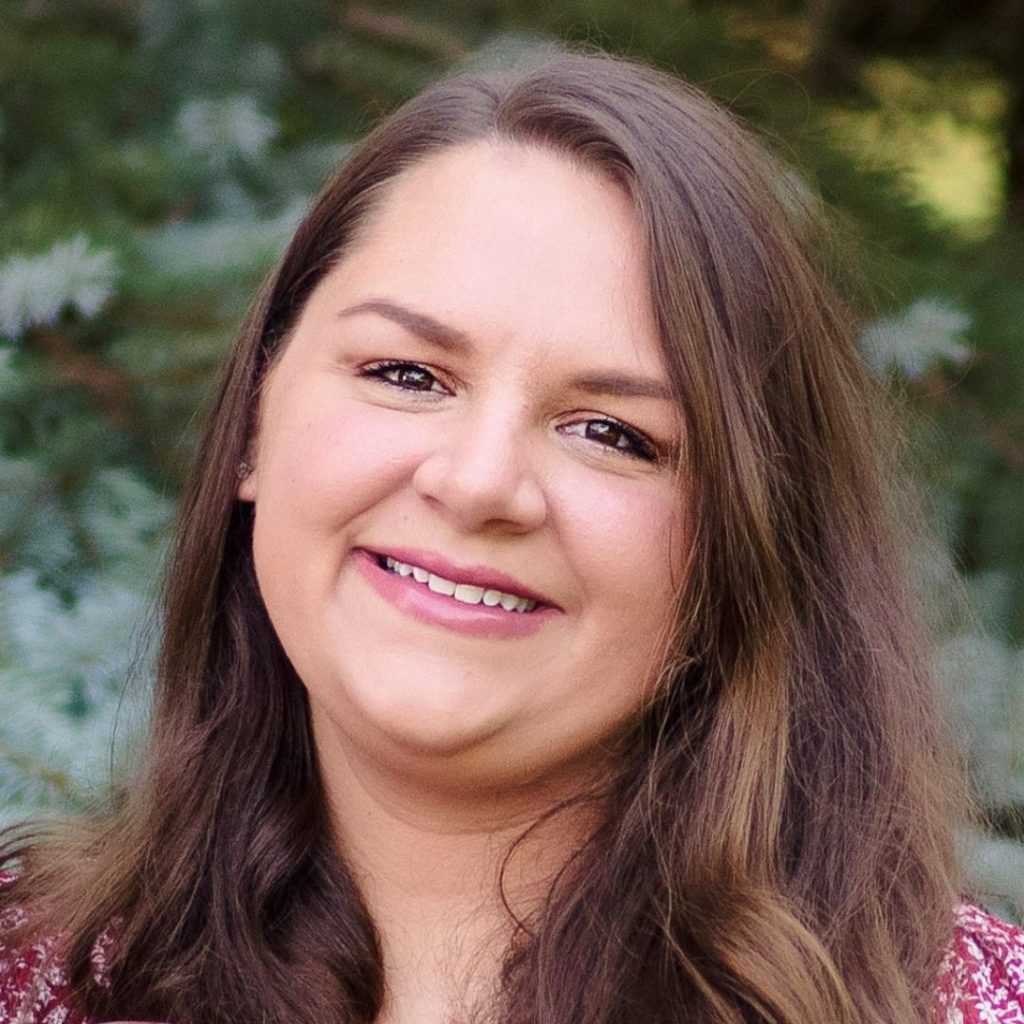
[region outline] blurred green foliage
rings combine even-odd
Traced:
[[[103,772],[119,702],[135,722],[145,717],[144,687],[122,694],[135,657],[144,667],[150,632],[143,629],[170,517],[214,371],[251,296],[323,179],[376,117],[452,66],[562,39],[626,53],[670,69],[708,90],[756,128],[859,242],[835,254],[863,278],[864,352],[903,406],[939,545],[922,544],[920,562],[935,615],[940,671],[949,682],[992,833],[964,837],[974,879],[1002,910],[1024,897],[1024,652],[1024,231],[1007,220],[1005,128],[1013,85],[985,54],[862,52],[851,89],[817,92],[830,56],[814,49],[822,34],[801,4],[683,0],[534,0],[343,4],[310,0],[0,0],[0,661],[0,789],[3,819],[80,803]],[[959,572],[975,609],[969,625],[944,611],[948,579]]]

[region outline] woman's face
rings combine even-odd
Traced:
[[[261,593],[282,644],[308,691],[320,760],[355,758],[459,786],[514,784],[592,762],[610,735],[634,714],[659,665],[686,535],[684,505],[672,462],[680,431],[649,303],[641,238],[630,202],[617,186],[547,150],[483,141],[442,152],[396,177],[354,249],[316,287],[266,384],[250,460],[256,469],[240,486],[239,497],[255,504],[254,557]]]

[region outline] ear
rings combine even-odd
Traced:
[[[255,502],[257,489],[256,484],[256,470],[253,456],[249,452],[239,464],[237,471],[239,481],[236,491],[236,499],[245,502]]]

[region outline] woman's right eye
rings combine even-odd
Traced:
[[[360,373],[361,376],[374,378],[402,390],[426,393],[448,393],[446,389],[432,372],[420,364],[403,362],[385,362],[363,367]]]

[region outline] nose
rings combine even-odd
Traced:
[[[547,499],[532,461],[527,431],[508,410],[494,410],[477,416],[466,417],[451,425],[451,432],[428,453],[414,473],[413,485],[420,496],[468,532],[489,528],[503,528],[511,532],[525,533],[540,527],[547,518]]]

